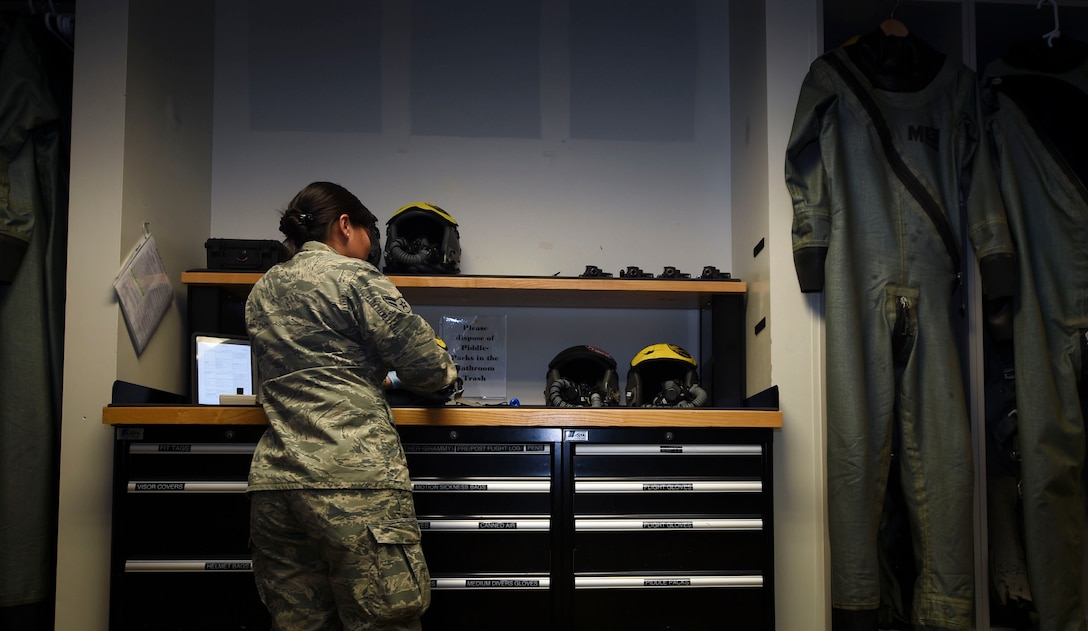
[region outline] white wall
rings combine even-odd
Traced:
[[[138,241],[147,221],[174,287],[176,299],[145,350],[138,357],[132,344],[119,344],[119,379],[178,393],[185,393],[190,342],[183,336],[186,289],[180,282],[180,272],[205,265],[204,245],[210,222],[212,123],[212,99],[214,0],[190,0],[182,3],[138,2],[130,3],[125,116],[122,246],[130,246]],[[119,321],[119,337],[129,339],[124,322]]]
[[[592,263],[616,275],[628,265],[659,275],[667,264],[697,276],[707,264],[731,271],[728,16],[722,3],[707,0],[687,0],[676,11],[619,19],[632,5],[614,3],[617,18],[594,35],[596,42],[630,39],[635,49],[659,46],[655,59],[667,69],[687,63],[685,51],[667,48],[669,42],[646,42],[639,29],[691,32],[692,94],[650,85],[625,102],[636,113],[648,111],[646,124],[616,129],[606,126],[624,111],[597,112],[593,96],[609,99],[614,91],[632,89],[619,81],[603,97],[586,82],[607,82],[623,69],[609,68],[598,76],[581,76],[573,60],[600,53],[600,46],[580,40],[569,0],[543,0],[535,13],[510,26],[516,33],[514,48],[532,48],[533,55],[512,55],[519,66],[494,62],[511,42],[495,36],[485,14],[473,15],[473,24],[451,25],[449,29],[481,27],[426,46],[444,46],[451,56],[463,47],[484,49],[476,58],[467,53],[456,58],[478,73],[460,79],[470,87],[441,83],[417,56],[422,19],[414,22],[409,3],[385,2],[380,24],[367,24],[375,16],[360,8],[344,13],[346,5],[297,1],[217,3],[214,179],[212,200],[212,237],[281,239],[277,217],[295,192],[312,180],[333,180],[353,190],[383,223],[397,208],[414,201],[430,201],[449,211],[460,224],[462,274],[576,276]],[[573,344],[593,344],[609,352],[619,363],[621,380],[634,353],[653,342],[675,343],[698,355],[697,321],[691,313],[612,311],[578,316],[578,327],[565,326],[573,315],[549,310],[473,310],[473,315],[507,314],[510,333],[508,395],[525,403],[542,403],[547,363],[556,353]],[[289,46],[310,72],[323,75],[312,81],[287,74],[269,79],[265,57]],[[492,127],[492,119],[462,121],[458,107],[487,108],[493,105],[480,96],[493,89],[493,98],[514,100],[493,114],[511,121]],[[311,46],[321,34],[336,39],[346,31],[364,34],[331,47]],[[540,77],[534,85],[509,87],[505,73]],[[367,39],[380,40],[380,78],[367,66],[379,48],[367,49]],[[441,136],[415,130],[425,115],[430,125],[455,130]],[[449,110],[416,112],[419,100],[453,104]],[[311,103],[322,98],[356,103],[357,111]],[[307,28],[278,32],[278,23],[307,22]],[[434,325],[444,313],[441,309],[420,309]],[[369,106],[366,86],[381,91]],[[313,113],[321,111],[332,123],[313,121]],[[352,30],[334,26],[346,20],[358,22]],[[687,114],[689,127],[670,122]],[[635,78],[660,80],[654,72]]]
[[[687,140],[680,129],[666,130],[676,141],[578,138],[572,133],[579,111],[599,116],[580,101],[569,66],[571,51],[592,54],[591,46],[571,45],[570,0],[542,0],[540,14],[539,57],[522,58],[524,70],[479,64],[479,74],[493,73],[495,90],[505,87],[502,71],[540,73],[539,99],[528,94],[498,115],[516,119],[529,109],[539,107],[539,137],[489,137],[486,123],[456,135],[422,135],[411,132],[413,100],[464,103],[455,86],[443,86],[440,92],[423,90],[438,81],[413,65],[409,3],[386,2],[382,28],[380,99],[384,108],[380,129],[373,132],[262,131],[251,128],[251,99],[274,100],[285,111],[308,111],[296,101],[332,97],[350,88],[316,83],[309,91],[273,90],[261,82],[262,61],[249,55],[263,47],[250,36],[250,25],[274,10],[288,21],[305,14],[319,32],[342,17],[337,3],[278,0],[274,2],[219,2],[217,8],[214,175],[212,234],[220,238],[280,238],[277,213],[301,187],[315,179],[329,179],[349,187],[384,222],[397,208],[414,201],[431,201],[449,211],[460,224],[464,274],[552,275],[577,276],[590,263],[615,274],[631,264],[659,275],[666,264],[697,275],[705,264],[730,269],[729,132],[727,21],[718,1],[686,1],[697,11],[698,61],[693,97],[653,86],[627,100],[633,109],[688,112],[694,117],[693,135]],[[459,48],[489,41],[487,32],[479,30],[447,43],[451,56]],[[358,79],[351,67],[340,67],[328,80],[351,84]],[[662,52],[662,64],[678,63],[676,52]],[[335,58],[313,59],[314,68],[337,63]],[[300,119],[281,126],[303,128],[313,123]],[[307,40],[282,44],[306,51]],[[633,20],[639,29],[655,16]],[[495,56],[502,57],[502,41],[497,39]],[[615,19],[615,29],[627,28],[625,20]],[[619,73],[602,71],[599,82]],[[604,128],[601,135],[623,136]],[[639,130],[652,137],[648,126]]]
[[[770,310],[767,323],[771,334],[771,378],[780,388],[783,429],[777,433],[774,446],[777,609],[779,630],[830,629],[830,608],[828,552],[826,520],[825,419],[823,371],[824,360],[822,313],[822,295],[801,295],[792,259],[792,204],[784,183],[785,153],[800,86],[810,64],[823,50],[819,35],[821,20],[820,3],[797,0],[767,0],[766,52],[767,56],[767,137],[768,243]]]

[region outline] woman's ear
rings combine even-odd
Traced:
[[[329,224],[327,231],[325,242],[339,252],[343,253],[342,251],[344,246],[348,240],[348,234],[350,234],[351,224],[347,214],[342,214],[334,221]]]

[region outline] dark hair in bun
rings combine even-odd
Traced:
[[[356,196],[342,186],[328,182],[313,182],[300,191],[281,214],[279,229],[287,237],[284,243],[292,257],[308,241],[325,241],[329,233],[330,225],[343,214],[347,214],[353,225],[361,226],[373,232],[377,222],[376,218],[361,202]]]

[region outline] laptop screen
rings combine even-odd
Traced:
[[[221,394],[236,394],[253,395],[255,383],[254,359],[248,337],[240,335],[212,334],[196,333],[193,337],[192,361],[193,365],[193,401],[198,404],[219,405]]]

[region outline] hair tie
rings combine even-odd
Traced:
[[[314,221],[314,215],[310,213],[299,213],[299,220],[306,228],[310,228]]]

